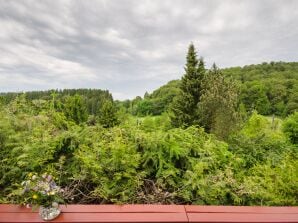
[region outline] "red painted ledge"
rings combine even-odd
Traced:
[[[216,206],[176,205],[68,205],[66,206],[62,206],[62,214],[56,219],[50,222],[93,222],[108,223],[121,222],[126,223],[130,222],[137,223],[164,222],[187,223],[185,222],[212,223],[234,223],[238,222],[251,223],[267,223],[271,222],[273,223],[298,222],[298,207],[258,207],[252,206],[248,207],[240,206]],[[37,211],[33,212],[29,209],[15,205],[0,204],[0,222],[43,222],[39,217]]]

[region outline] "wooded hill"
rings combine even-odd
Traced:
[[[298,62],[271,62],[254,65],[249,65],[242,67],[238,67],[226,68],[221,70],[222,74],[228,78],[231,77],[237,80],[241,89],[240,96],[240,102],[242,103],[246,110],[250,112],[254,110],[263,115],[271,115],[273,114],[284,117],[298,110]],[[145,94],[143,99],[139,97],[136,98],[129,103],[129,101],[123,102],[124,106],[131,110],[132,113],[142,116],[148,115],[159,115],[168,109],[175,96],[179,94],[179,90],[180,80],[175,80],[167,83],[151,93],[152,94]]]
[[[241,89],[240,97],[240,101],[248,112],[255,110],[260,114],[265,115],[275,115],[284,117],[298,110],[298,62],[273,62],[267,63],[266,62],[256,65],[249,65],[242,67],[236,67],[226,68],[221,70],[222,74],[228,78],[231,77],[237,80]],[[150,115],[159,115],[167,111],[175,96],[179,95],[180,80],[173,80],[155,90],[151,94],[147,93],[142,97],[139,96],[132,100],[116,101],[117,105],[126,109],[132,114],[141,116]],[[87,106],[88,114],[96,114],[104,100],[112,100],[112,96],[108,90],[92,89],[66,89],[62,90],[34,91],[24,93],[27,100],[51,100],[53,95],[59,99],[77,94],[82,96]],[[6,104],[13,100],[23,93],[0,93],[1,101]]]

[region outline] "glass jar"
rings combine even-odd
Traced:
[[[39,209],[39,213],[40,217],[44,220],[52,220],[59,216],[59,215],[61,212],[60,208],[58,207],[60,206],[54,206],[56,207],[52,206],[48,207],[40,206]]]

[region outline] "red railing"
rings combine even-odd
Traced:
[[[232,206],[222,206],[170,205],[70,205],[62,207],[62,212],[59,217],[50,222],[105,222],[109,223],[118,222],[141,222],[182,222],[203,222],[201,223],[216,222],[234,223],[236,222],[257,223],[268,222],[273,223],[298,222],[298,207],[254,207]],[[38,215],[37,211],[33,212],[29,209],[15,205],[0,204],[0,222],[43,222]]]

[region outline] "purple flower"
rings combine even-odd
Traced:
[[[51,188],[53,188],[57,187],[56,183],[53,181],[52,180],[49,184]]]
[[[52,176],[50,175],[48,175],[46,179],[49,183],[52,179]]]

